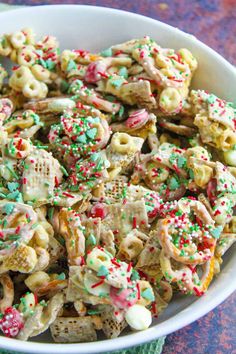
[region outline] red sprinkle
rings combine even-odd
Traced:
[[[200,296],[199,297],[203,295],[205,293],[203,291],[199,291],[198,288],[194,287],[193,289],[195,292],[196,296]]]
[[[132,267],[132,263],[131,261],[128,265],[127,270],[127,272],[131,272],[130,271]]]
[[[74,198],[74,196],[66,192],[61,193],[65,196],[69,197],[70,198]]]
[[[137,295],[139,301],[141,297],[141,296],[139,283],[136,284],[137,290]]]
[[[104,279],[103,279],[97,283],[93,284],[91,287],[91,288],[95,288],[103,284],[104,283]]]
[[[56,175],[54,181],[55,179],[55,186],[58,187],[59,186],[59,182],[57,177]]]
[[[135,217],[133,217],[133,229],[137,228],[137,218]]]
[[[111,258],[111,263],[115,265],[119,268],[120,268],[120,264],[117,262],[116,261],[114,258],[112,260]]]

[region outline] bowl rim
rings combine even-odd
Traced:
[[[94,342],[84,343],[67,343],[69,344],[53,343],[29,342],[4,337],[0,335],[0,348],[4,349],[33,354],[50,354],[55,350],[58,354],[62,354],[66,353],[71,354],[87,354],[100,353],[104,352],[104,347],[106,351],[120,350],[130,347],[134,347],[157,339],[173,332],[195,321],[209,312],[221,303],[236,290],[236,279],[231,281],[225,289],[217,294],[209,303],[207,307],[203,306],[204,302],[204,297],[199,298],[198,300],[191,304],[191,312],[186,313],[184,318],[180,315],[186,310],[182,310],[173,316],[161,323],[161,330],[159,330],[159,324],[153,326],[145,331],[131,333],[124,336],[113,339],[102,340]],[[15,13],[22,13],[22,15],[32,11],[47,11],[62,10],[66,8],[73,8],[90,11],[105,12],[113,13],[131,18],[136,18],[151,23],[158,23],[159,26],[172,32],[176,31],[182,36],[187,37],[194,41],[196,45],[209,53],[214,57],[231,72],[231,80],[236,79],[236,72],[235,67],[222,56],[214,50],[199,40],[193,35],[158,20],[138,14],[118,9],[101,6],[69,4],[61,5],[45,5],[14,8],[9,11],[4,11],[0,13],[0,19]]]

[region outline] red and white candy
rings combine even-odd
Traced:
[[[127,120],[126,120],[125,124],[128,128],[132,129],[136,129],[140,128],[145,124],[146,124],[149,118],[148,112],[144,109],[142,109],[131,113]]]
[[[104,75],[107,68],[107,65],[101,61],[96,61],[98,62],[93,62],[88,65],[85,76],[85,81],[89,83],[95,83],[100,80],[101,80],[102,76],[103,75]]]

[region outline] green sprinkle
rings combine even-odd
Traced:
[[[86,312],[90,315],[97,315],[102,313],[98,310],[93,310],[91,309]]]
[[[54,213],[54,209],[55,211],[54,207],[50,207],[48,210],[48,216],[50,221],[52,221],[52,220]]]
[[[180,253],[180,256],[185,256],[185,253],[183,249],[182,249]]]
[[[119,117],[122,117],[124,113],[124,106],[121,106],[118,113]]]
[[[64,166],[61,165],[60,168],[63,174],[67,177],[69,176],[68,172],[67,171],[64,167]]]

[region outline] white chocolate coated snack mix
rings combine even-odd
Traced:
[[[60,51],[57,39],[49,35],[37,40],[32,29],[26,28],[15,32],[2,35],[0,41],[0,56],[8,58],[14,63],[9,73],[1,66],[0,75],[0,281],[2,288],[0,303],[0,330],[6,336],[26,340],[50,329],[53,340],[62,343],[96,341],[98,332],[102,331],[106,338],[116,338],[127,326],[135,331],[148,329],[154,317],[158,317],[172,299],[173,294],[180,292],[186,296],[203,296],[215,275],[220,272],[223,255],[236,240],[236,218],[233,213],[236,202],[236,117],[233,105],[204,90],[191,90],[191,81],[199,63],[187,48],[176,50],[161,47],[149,37],[131,40],[94,53],[78,49]]]

